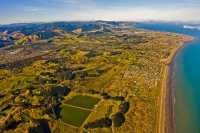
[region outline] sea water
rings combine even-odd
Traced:
[[[181,22],[182,23],[172,22],[154,22],[152,23],[144,23],[138,24],[134,27],[141,28],[151,30],[171,32],[183,34],[190,35],[195,37],[194,41],[190,42],[189,44],[185,45],[180,49],[175,57],[173,64],[172,62],[173,68],[172,83],[172,87],[174,94],[174,119],[175,129],[176,133],[200,133],[200,27],[199,29],[200,24],[185,23]]]

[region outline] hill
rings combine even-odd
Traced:
[[[67,33],[72,34],[81,34],[87,32],[91,35],[94,34],[101,34],[104,32],[110,32],[110,27],[111,27],[115,26],[116,28],[119,26],[126,25],[130,25],[134,23],[135,22],[128,22],[130,23],[124,22],[102,21],[87,21],[85,22],[62,22],[42,23],[28,23],[16,24],[4,25],[0,25],[0,45],[4,46],[8,45],[12,45],[13,43],[17,44],[21,44],[23,45],[29,43],[34,43],[36,39],[37,40],[41,40],[43,42],[47,42],[50,38],[51,40],[56,36],[65,36]],[[39,38],[35,39],[31,37],[33,35],[37,35],[38,37]]]
[[[16,45],[22,45],[31,44],[35,42],[39,37],[36,35],[28,35],[30,36],[25,36],[15,42]]]

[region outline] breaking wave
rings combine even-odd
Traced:
[[[183,28],[190,29],[196,29],[200,30],[200,26],[195,26],[183,25]]]

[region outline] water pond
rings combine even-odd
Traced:
[[[62,104],[60,113],[61,121],[63,122],[77,127],[81,127],[81,126],[84,122],[91,112],[91,111],[78,108],[70,106],[71,105],[63,105]]]
[[[91,96],[77,95],[79,96],[74,96],[74,97],[66,101],[65,104],[67,104],[80,107],[83,108],[90,109],[94,108],[94,105],[99,104],[97,103],[101,100],[99,98],[89,97]]]

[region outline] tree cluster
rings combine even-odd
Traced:
[[[122,96],[117,96],[113,97],[111,96],[107,93],[101,93],[101,96],[103,96],[103,99],[107,100],[110,99],[117,101],[124,101],[126,99]]]
[[[51,78],[51,79],[48,80],[49,84],[56,84],[57,82],[57,80]]]
[[[53,86],[49,88],[49,95],[52,96],[60,96],[58,95],[63,96],[64,96],[68,94],[68,93],[72,90],[66,87],[58,86]]]
[[[29,127],[28,132],[29,133],[44,133],[43,129],[41,125],[42,124],[38,124],[32,127]]]
[[[105,128],[103,127],[107,128],[112,126],[112,120],[108,118],[100,118],[102,119],[98,119],[93,122],[90,122],[84,125],[85,130],[86,129],[91,128]]]
[[[121,113],[116,113],[116,114],[112,116],[113,123],[115,127],[119,127],[125,122],[125,118],[123,114]]]
[[[100,92],[95,90],[90,89],[89,92],[89,93],[94,94],[100,94]]]
[[[56,76],[59,77],[64,80],[72,80],[77,76],[73,73],[73,69],[67,68],[61,68],[59,67],[56,71]]]
[[[112,100],[120,101],[124,101],[126,99],[122,96],[114,96],[116,97],[111,97]]]
[[[94,57],[98,55],[97,52],[91,50],[88,54],[84,55],[89,58]]]
[[[111,51],[110,55],[115,55],[122,54],[122,52],[120,51]]]
[[[45,114],[49,114],[50,115],[51,114],[55,120],[56,119],[60,117],[56,114],[57,112],[57,108],[60,108],[58,107],[62,104],[61,103],[58,99],[57,97],[47,96],[46,96],[44,101],[43,104],[45,108],[45,110],[43,110],[42,114],[44,115]]]
[[[41,72],[40,75],[46,76],[50,76],[50,78],[53,74],[49,72]]]
[[[35,79],[35,81],[40,83],[41,84],[45,84],[47,81],[47,79],[39,77],[38,75]]]
[[[51,132],[48,122],[44,119],[33,119],[33,124],[34,122],[35,126],[29,127],[28,132],[31,133],[51,133]]]
[[[82,32],[90,31],[93,30],[97,30],[101,28],[102,27],[96,24],[86,24],[88,25],[84,25],[79,28],[82,28]]]
[[[39,32],[35,34],[41,39],[47,39],[52,38],[57,35],[56,33],[49,30],[47,30],[43,32]]]

